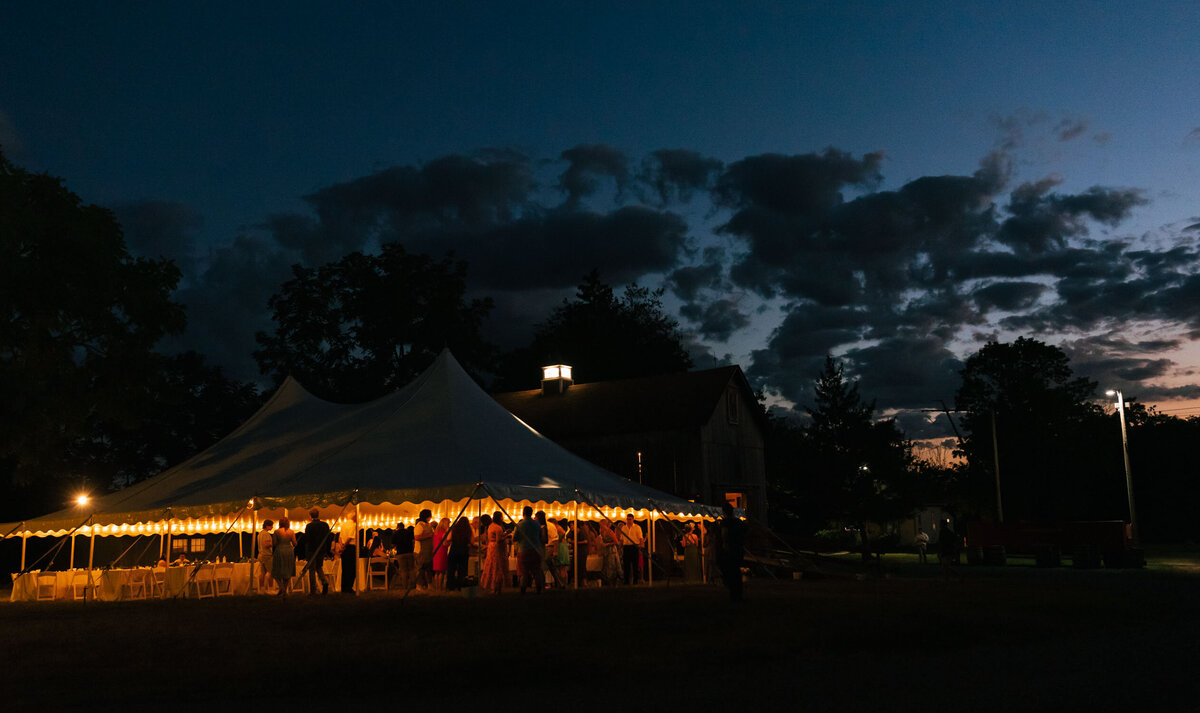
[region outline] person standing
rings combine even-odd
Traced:
[[[684,559],[684,578],[686,582],[698,582],[702,581],[701,569],[700,540],[693,523],[689,522],[685,524],[682,540]]]
[[[929,542],[929,536],[923,529],[919,529],[915,539],[915,544],[918,552],[920,564],[926,564],[927,560],[927,555],[926,555]]]
[[[413,533],[414,541],[414,554],[417,572],[416,579],[417,588],[426,589],[431,586],[433,579],[432,563],[433,559],[433,542],[434,528],[430,520],[433,513],[428,509],[422,509],[419,514]]]
[[[450,528],[450,534],[448,560],[448,587],[450,591],[457,591],[461,589],[467,578],[468,565],[472,540],[474,536],[470,522],[465,517],[459,517]]]
[[[348,532],[343,531],[337,554],[340,564],[340,593],[355,595],[355,584],[357,576],[357,552],[356,533],[352,530]]]
[[[413,584],[415,576],[415,569],[413,528],[405,526],[403,522],[399,522],[393,537],[393,545],[396,551],[399,587],[407,591]]]
[[[288,518],[284,517],[279,520],[278,527],[272,534],[273,546],[272,575],[279,588],[278,596],[286,598],[291,581],[295,574],[295,553],[296,537],[290,526]]]
[[[520,591],[523,595],[531,582],[535,587],[536,593],[540,594],[544,586],[544,575],[542,569],[545,547],[543,540],[543,531],[541,525],[533,516],[532,506],[525,506],[522,513],[523,519],[518,523],[514,536],[515,540],[520,543],[520,554],[518,560],[518,564],[520,579]]]
[[[629,514],[624,525],[618,533],[622,547],[622,559],[626,584],[631,585],[638,583],[640,574],[639,567],[639,557],[645,537],[633,514]]]
[[[960,554],[961,538],[952,528],[951,522],[948,518],[944,523],[938,542],[938,557],[941,565],[944,579],[949,579],[951,573],[961,578],[961,574],[955,569],[959,562]]]
[[[268,591],[272,578],[273,542],[272,531],[274,523],[269,519],[264,521],[262,529],[257,535],[258,561],[260,565],[259,588],[260,593]]]
[[[729,592],[731,601],[738,602],[743,598],[742,566],[744,558],[745,527],[741,520],[734,516],[732,503],[725,502],[723,506],[723,516],[720,522],[720,553],[718,562],[723,581]]]
[[[481,518],[481,527],[486,544],[486,554],[480,583],[484,590],[497,594],[501,592],[504,581],[507,577],[507,550],[505,532],[502,524],[502,514],[497,511],[491,520],[486,515]]]
[[[618,535],[610,525],[608,519],[598,521],[599,534],[603,549],[603,554],[601,574],[601,582],[614,587],[621,579],[621,548]]]
[[[433,539],[431,540],[433,548],[432,563],[432,570],[434,577],[434,590],[446,590],[447,580],[449,543],[448,539],[451,522],[449,518],[441,518],[435,530]]]
[[[315,596],[318,577],[320,582],[322,595],[328,594],[328,583],[324,571],[324,560],[329,556],[332,535],[329,525],[321,520],[319,509],[315,507],[309,511],[310,521],[306,527],[305,546],[307,561],[306,567],[310,596]]]

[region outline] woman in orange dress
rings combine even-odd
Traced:
[[[491,522],[487,524],[485,529],[486,545],[486,554],[480,583],[484,590],[499,594],[507,577],[508,567],[508,553],[506,533],[502,525],[502,516],[501,512],[496,512]]]

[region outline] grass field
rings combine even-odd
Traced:
[[[747,601],[734,606],[716,586],[689,586],[549,592],[539,596],[411,596],[403,603],[395,592],[353,598],[253,597],[159,602],[0,604],[0,635],[6,660],[0,670],[3,710],[307,710],[317,703],[325,710],[516,708],[613,711],[635,709],[854,711],[1200,711],[1200,562],[1186,554],[1152,559],[1146,570],[1094,570],[962,567],[962,580],[943,581],[935,565],[917,566],[911,557],[891,556],[856,576],[851,562],[835,565],[838,576],[791,581],[753,580],[746,587]]]

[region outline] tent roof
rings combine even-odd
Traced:
[[[602,507],[651,508],[673,513],[712,514],[712,509],[636,484],[577,457],[531,429],[489,397],[445,349],[425,372],[399,391],[367,403],[342,405],[319,400],[289,376],[262,408],[234,432],[201,453],[155,477],[96,500],[92,507],[95,524],[149,522],[172,518],[227,516],[241,511],[253,496],[273,506],[302,507],[354,502],[389,503],[459,500],[472,496],[480,484],[485,489],[475,497],[568,503],[579,499]],[[46,533],[73,529],[87,514],[77,507],[26,522],[21,531]]]

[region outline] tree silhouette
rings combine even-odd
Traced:
[[[1005,521],[1034,521],[1095,516],[1094,503],[1102,484],[1087,475],[1094,466],[1097,449],[1091,435],[1099,407],[1089,402],[1096,389],[1096,383],[1073,375],[1067,356],[1058,348],[1023,336],[1010,343],[990,342],[966,360],[956,398],[957,409],[965,412],[962,422],[966,434],[961,448],[969,463],[969,499],[977,513],[996,513],[995,460],[992,432],[994,418],[999,455],[1001,497]]]
[[[154,345],[165,335],[181,333],[186,321],[183,307],[170,299],[180,274],[171,262],[132,258],[126,249],[121,228],[108,209],[85,204],[56,177],[32,174],[14,166],[0,153],[0,415],[0,482],[4,483],[6,508],[15,501],[31,512],[62,505],[68,486],[108,487],[87,457],[100,426],[132,430],[140,423],[146,375],[155,369]]]
[[[862,401],[857,382],[847,382],[842,364],[827,355],[824,367],[815,384],[815,407],[806,409],[813,421],[805,431],[810,460],[803,477],[810,481],[808,492],[823,503],[829,518],[858,525],[863,538],[863,555],[868,556],[869,523],[884,524],[908,515],[916,506],[914,481],[915,471],[911,448],[893,419],[874,420],[875,403]]]
[[[263,374],[271,374],[278,381],[290,373],[315,395],[338,402],[359,402],[379,397],[404,385],[427,367],[442,349],[448,347],[468,370],[483,371],[491,367],[495,350],[480,336],[481,323],[491,309],[491,300],[464,301],[466,264],[448,257],[438,262],[426,255],[408,253],[398,244],[386,244],[375,257],[354,252],[338,261],[315,269],[293,266],[294,277],[269,302],[277,328],[270,334],[259,333],[256,338],[261,347],[254,355]]]
[[[597,271],[591,271],[579,286],[574,300],[566,300],[538,327],[530,346],[513,352],[506,356],[501,374],[501,387],[511,389],[534,388],[540,377],[540,365],[563,363],[573,366],[576,378],[582,382],[629,378],[687,371],[692,367],[691,359],[682,344],[677,322],[664,314],[661,301],[662,290],[654,291],[631,283],[618,298],[611,286],[601,281]]]

